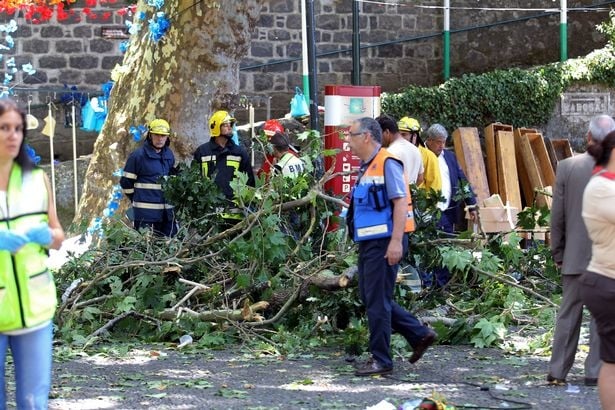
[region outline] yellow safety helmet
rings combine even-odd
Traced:
[[[418,132],[416,133],[422,132],[422,129],[418,120],[415,119],[410,117],[404,117],[399,120],[398,125],[399,130],[401,131],[414,132]]]
[[[170,135],[170,126],[168,122],[166,120],[162,119],[155,119],[150,122],[149,127],[149,132],[154,134],[161,135]]]
[[[231,116],[227,111],[220,110],[215,112],[209,119],[210,137],[216,137],[220,136],[220,132],[221,132],[220,128],[222,124],[229,123],[234,126],[236,119]]]

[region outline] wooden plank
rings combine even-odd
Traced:
[[[572,148],[568,139],[555,139],[545,138],[545,143],[554,172],[557,170],[557,164],[564,159],[568,158],[573,156]]]
[[[555,183],[555,173],[551,164],[544,140],[544,139],[541,133],[535,133],[531,134],[526,134],[529,138],[536,161],[539,167],[539,171],[541,174],[541,179],[543,183],[543,187],[549,186],[553,187]]]
[[[521,197],[515,150],[515,141],[512,126],[510,131],[499,130],[495,137],[498,181],[499,193],[505,205],[507,201],[510,206],[514,207],[518,210],[522,209],[521,204]]]
[[[555,171],[557,168],[557,164],[558,160],[557,159],[557,155],[555,152],[554,148],[550,139],[549,138],[545,138],[545,140],[544,140],[548,155],[552,166]]]
[[[551,198],[543,195],[535,195],[534,188],[543,189],[548,185],[543,179],[543,168],[540,163],[544,154],[549,166],[551,165],[546,155],[546,147],[543,153],[537,155],[534,151],[539,144],[536,141],[540,139],[540,143],[544,146],[541,135],[537,133],[527,133],[520,136],[519,140],[521,151],[521,155],[528,177],[531,190],[531,201],[526,196],[526,205],[530,206],[535,202],[539,206],[551,206]]]
[[[514,128],[515,144],[515,149],[518,175],[522,194],[523,204],[527,206],[532,204],[534,197],[534,189],[529,179],[528,173],[525,167],[525,163],[522,156],[521,145],[521,136],[528,133],[537,133],[538,130],[530,128]]]
[[[453,133],[453,139],[456,156],[462,169],[466,175],[473,189],[479,203],[490,196],[486,172],[477,128],[471,127],[463,127],[456,129]]]
[[[497,156],[496,155],[496,147],[495,138],[498,131],[513,131],[513,126],[497,123],[493,123],[484,128],[485,141],[486,161],[486,167],[489,186],[491,194],[497,194],[499,193]]]

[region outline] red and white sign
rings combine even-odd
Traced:
[[[328,171],[335,163],[334,173],[355,171],[353,175],[338,176],[327,182],[325,188],[331,195],[347,197],[356,181],[356,176],[360,163],[359,158],[353,155],[344,137],[352,121],[364,117],[374,118],[380,115],[381,103],[381,86],[325,85],[324,144],[326,149],[339,149],[338,155],[325,157],[325,166]]]

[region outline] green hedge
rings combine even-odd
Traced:
[[[411,86],[396,94],[383,94],[383,111],[398,118],[409,115],[429,124],[440,123],[451,130],[464,126],[473,126],[481,128],[495,121],[516,126],[540,126],[547,123],[558,99],[567,88],[576,83],[588,83],[615,86],[615,51],[610,45],[581,58],[572,59],[562,63],[555,63],[526,70],[520,69],[497,70],[482,74],[468,74],[458,78],[453,78],[438,86],[430,87]]]

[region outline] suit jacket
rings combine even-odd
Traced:
[[[562,160],[558,164],[551,211],[551,250],[554,261],[562,264],[562,274],[579,274],[584,272],[591,258],[591,251],[592,245],[582,218],[582,205],[584,189],[591,177],[592,170],[595,163],[593,158],[586,153]]]
[[[468,205],[472,205],[476,204],[476,197],[470,185],[453,152],[445,150],[442,153],[449,169],[449,175],[451,187],[451,198],[448,209],[444,212],[449,218],[452,221],[456,224],[462,224],[465,216],[463,204]],[[466,183],[470,190],[471,197],[464,200],[464,202],[452,200],[458,192],[460,187],[460,181],[464,180]]]

